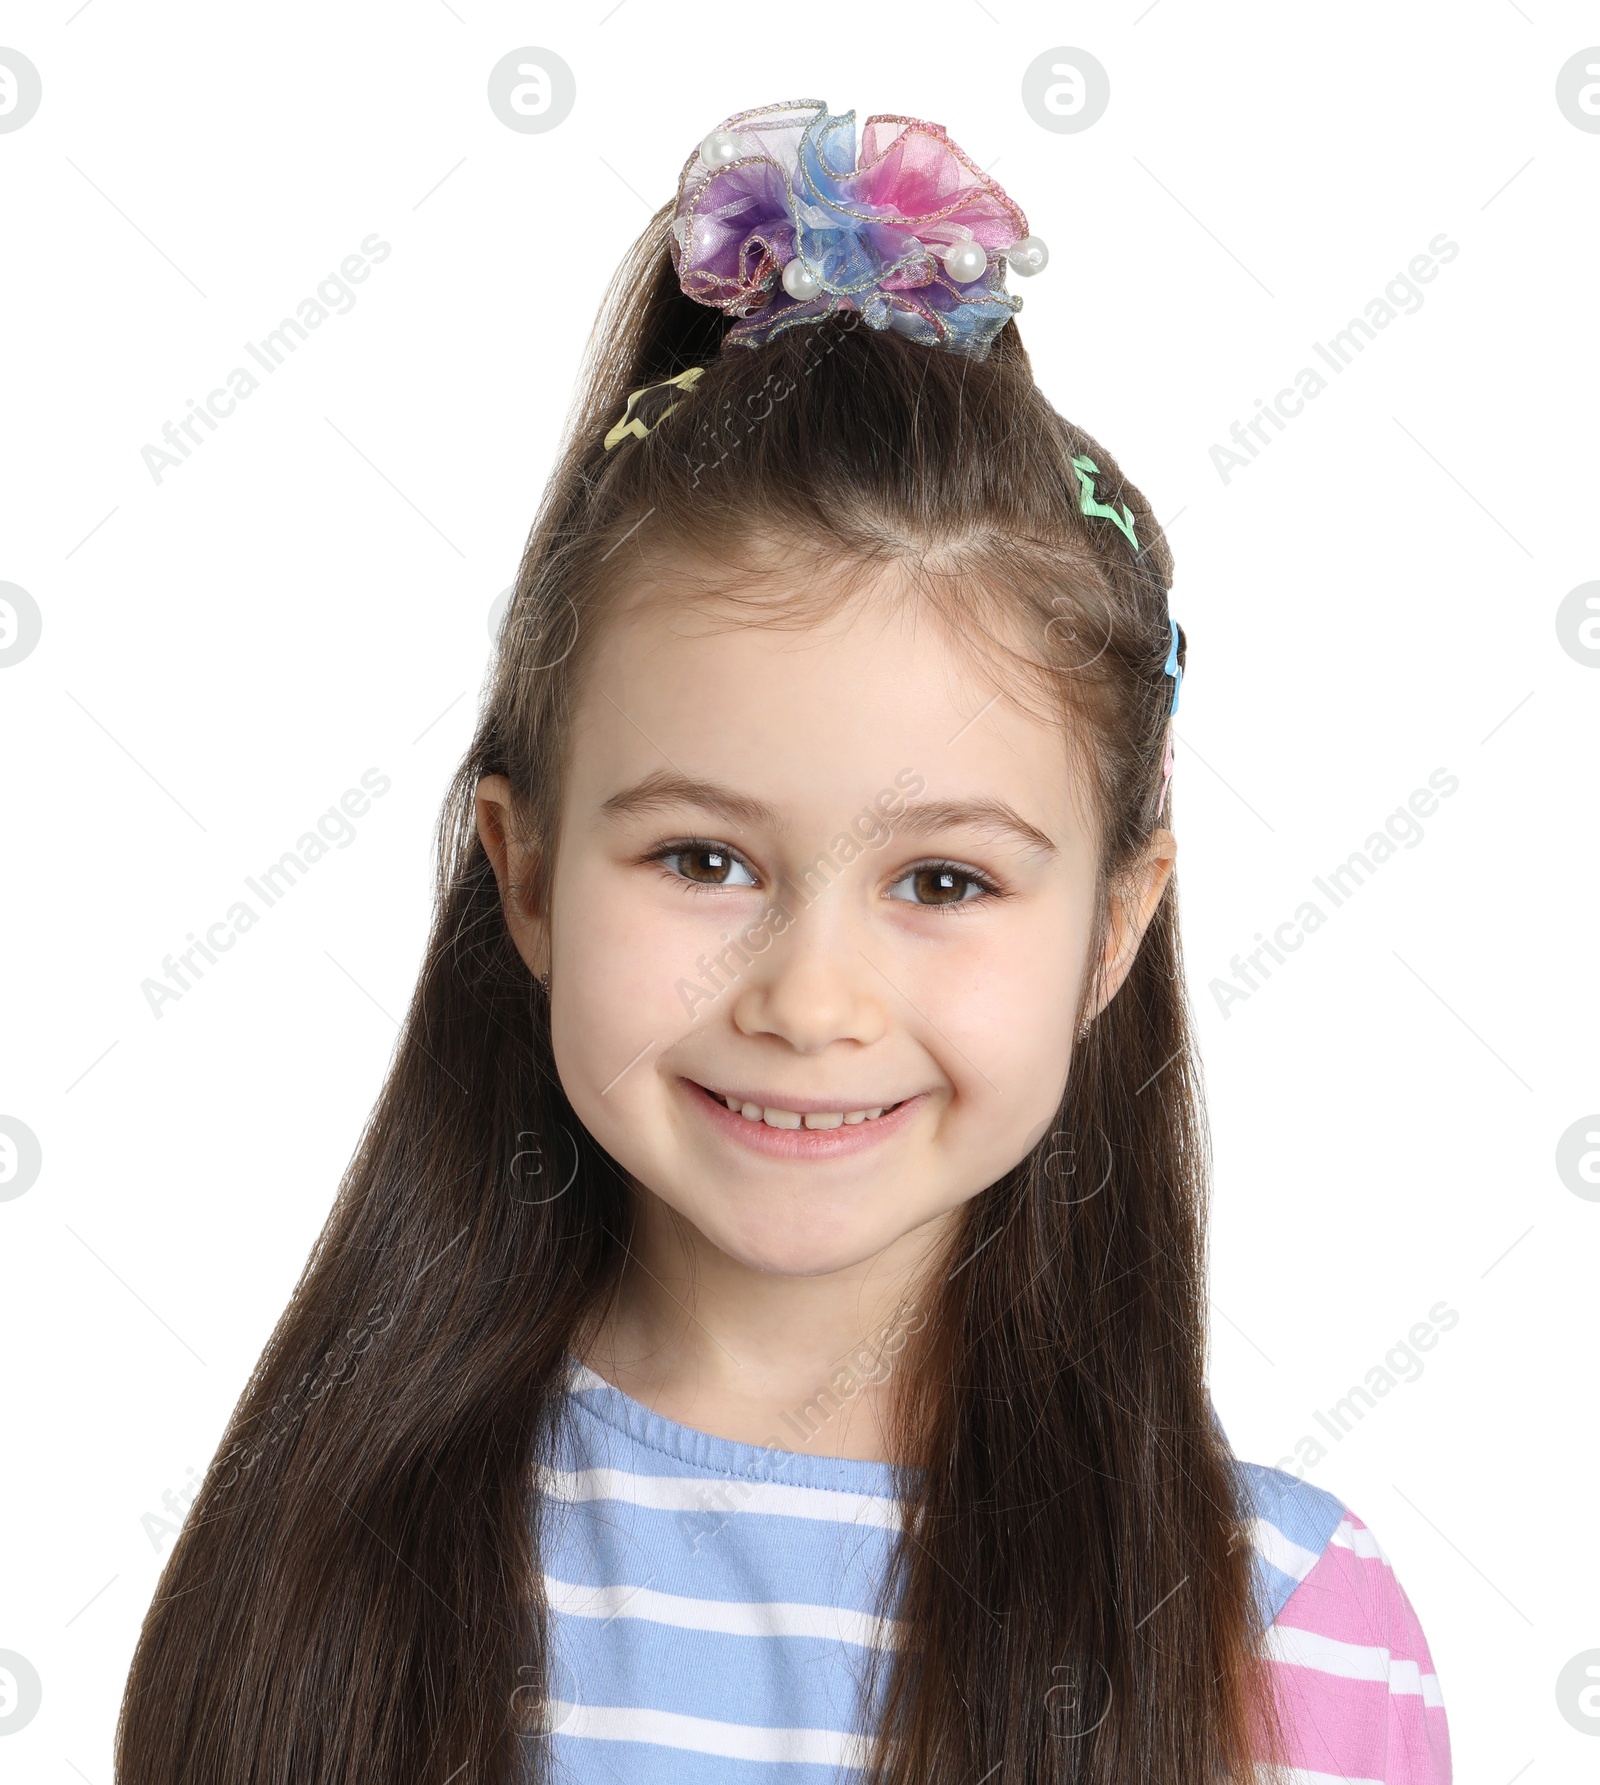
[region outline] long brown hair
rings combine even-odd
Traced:
[[[357,1780],[504,1785],[538,1771],[548,1619],[541,1595],[537,1477],[562,1411],[565,1363],[614,1295],[631,1219],[628,1183],[571,1112],[554,1069],[546,1001],[512,944],[472,807],[480,776],[508,775],[548,892],[568,719],[593,644],[630,577],[677,552],[702,564],[785,561],[798,614],[845,596],[854,572],[892,562],[1017,697],[1052,703],[1088,780],[1100,843],[1096,960],[1118,882],[1160,819],[1171,554],[1148,504],[1101,445],[1057,414],[1036,386],[1014,321],[981,361],[865,327],[852,312],[722,352],[723,318],[678,288],[662,208],[623,263],[597,324],[567,439],[530,534],[477,729],[440,817],[436,919],[393,1063],[321,1237],[243,1395],[163,1574],[128,1677],[116,1748],[121,1785],[332,1785]],[[1280,1751],[1251,1577],[1248,1513],[1205,1383],[1206,1136],[1170,882],[1126,979],[1076,1050],[1054,1133],[960,1212],[894,1405],[894,1463],[908,1511],[884,1595],[915,1639],[882,1661],[874,1785],[970,1785],[982,1778],[1117,1785],[1245,1780]],[[629,393],[696,366],[701,377],[636,399],[650,432],[604,447]],[[1131,513],[1139,550],[1102,514],[1083,514],[1075,458],[1092,460],[1097,501]]]

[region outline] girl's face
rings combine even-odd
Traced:
[[[574,711],[548,926],[513,903],[507,908],[525,959],[551,976],[553,1047],[563,1088],[586,1128],[627,1171],[733,1260],[766,1272],[805,1276],[859,1265],[990,1185],[1048,1133],[1064,1089],[1091,937],[1096,841],[1059,732],[996,691],[914,604],[886,600],[880,584],[821,627],[799,633],[649,605],[596,642]],[[1172,866],[1172,837],[1163,831],[1112,928],[1104,996],[1119,985]],[[506,882],[496,807],[507,788],[492,777],[479,787],[479,828]]]

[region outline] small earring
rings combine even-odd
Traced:
[[[549,991],[549,973],[547,971],[538,975],[539,982],[547,995]]]
[[[1085,1017],[1079,1026],[1077,1034],[1080,1041],[1087,1039],[1090,1027],[1090,1019]]]

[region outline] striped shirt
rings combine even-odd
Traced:
[[[759,1447],[701,1432],[659,1416],[574,1360],[554,1464],[544,1475],[542,1555],[553,1645],[546,1716],[556,1780],[582,1785],[842,1785],[863,1762],[858,1726],[862,1659],[897,1640],[895,1622],[875,1616],[875,1599],[900,1523],[888,1464]],[[1451,1750],[1439,1682],[1414,1610],[1368,1527],[1332,1495],[1273,1467],[1240,1463],[1251,1503],[1254,1576],[1270,1618],[1267,1648],[1297,1785],[1450,1785]]]

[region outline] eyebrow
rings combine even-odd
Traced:
[[[783,836],[789,828],[776,808],[769,803],[716,782],[660,770],[605,800],[598,811],[601,820],[618,820],[643,813],[688,805]],[[909,802],[901,814],[891,819],[878,813],[894,829],[925,833],[941,828],[969,828],[998,839],[1011,838],[1040,853],[1055,855],[1056,843],[1004,801],[989,797]]]
[[[599,809],[599,816],[607,821],[687,804],[747,824],[782,833],[786,828],[775,806],[715,782],[660,771],[608,798]]]
[[[997,839],[1009,837],[1042,854],[1055,854],[1057,846],[1049,836],[1027,821],[1006,802],[988,796],[966,800],[912,801],[901,817],[892,821],[895,831],[925,832],[941,828],[969,828]]]

